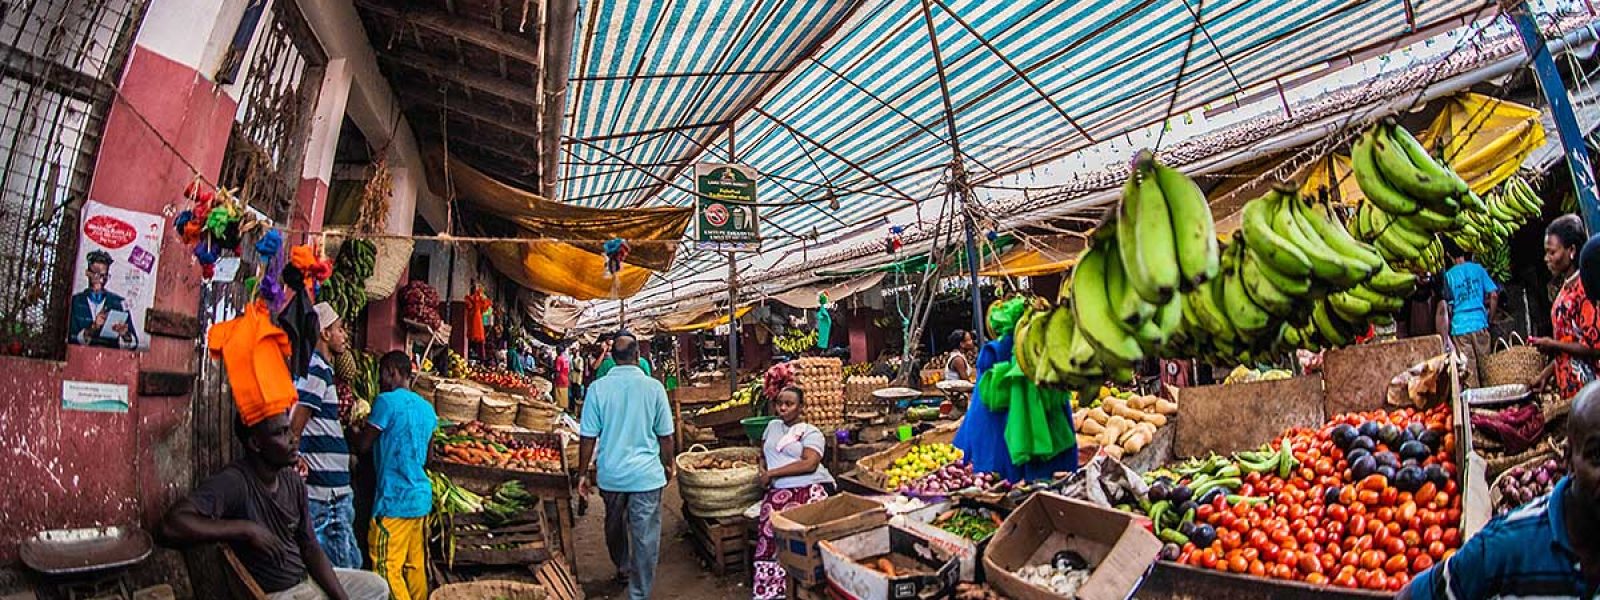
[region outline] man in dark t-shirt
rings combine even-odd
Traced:
[[[307,600],[319,598],[369,600],[388,599],[389,591],[382,578],[371,572],[334,568],[315,538],[309,513],[306,486],[293,468],[297,458],[287,415],[274,415],[252,426],[235,425],[245,451],[244,456],[200,484],[193,492],[170,509],[161,525],[161,534],[166,540],[180,544],[219,542],[228,544],[259,586],[274,600]]]

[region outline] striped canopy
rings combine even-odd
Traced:
[[[763,253],[792,248],[815,229],[822,237],[940,195],[952,156],[932,38],[942,58],[964,165],[975,181],[991,180],[1156,123],[1183,111],[1262,90],[1355,53],[1385,52],[1410,35],[1442,31],[1494,14],[1493,4],[1475,0],[1137,0],[1088,2],[1065,0],[698,0],[587,0],[580,9],[559,200],[590,206],[615,207],[689,204],[694,163],[736,160],[761,171],[760,194],[762,215]],[[685,252],[662,284],[726,265],[716,254]]]

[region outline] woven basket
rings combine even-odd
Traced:
[[[409,388],[431,404],[436,404],[436,400],[437,386],[443,381],[439,378],[429,374],[420,374],[415,379]]]
[[[482,392],[472,387],[448,383],[439,385],[435,392],[436,410],[439,417],[456,422],[465,422],[477,419],[483,396]]]
[[[512,426],[518,414],[518,402],[511,394],[497,393],[484,394],[477,415],[477,419],[487,425],[494,426]]]
[[[1554,450],[1550,449],[1536,454],[1501,471],[1498,475],[1494,476],[1490,487],[1491,511],[1498,511],[1502,499],[1501,482],[1513,468],[1534,466],[1551,458],[1560,459],[1560,455]]]
[[[1482,363],[1481,368],[1486,380],[1480,385],[1487,387],[1510,384],[1531,385],[1545,366],[1545,358],[1537,349],[1524,343],[1519,335],[1512,334],[1517,343],[1513,346],[1508,339],[1502,338],[1497,343],[1502,349],[1479,359]]]
[[[520,402],[515,420],[515,425],[531,430],[545,432],[553,431],[555,423],[560,414],[560,410],[552,405],[535,401],[529,400]]]
[[[1511,468],[1544,454],[1553,452],[1560,453],[1561,442],[1555,440],[1551,437],[1547,436],[1532,447],[1520,453],[1512,455],[1499,455],[1492,458],[1486,456],[1486,476],[1492,480]]]
[[[376,250],[373,275],[366,280],[365,287],[369,300],[381,300],[393,294],[403,273],[409,266],[414,244],[413,240],[405,238],[381,238],[370,240],[375,244]]]
[[[1558,395],[1550,394],[1540,397],[1538,401],[1547,430],[1551,427],[1551,423],[1566,418],[1570,412],[1572,404],[1572,398],[1562,398]]]
[[[710,450],[702,445],[696,444],[687,451],[675,457],[680,488],[718,488],[743,486],[755,481],[759,473],[759,450],[751,447],[738,447]],[[699,469],[692,466],[706,459],[742,459],[750,462],[751,466],[728,469]]]
[[[536,584],[499,580],[482,580],[469,582],[444,585],[433,591],[429,597],[430,600],[486,600],[493,599],[516,600],[543,600],[549,595],[544,587]]]

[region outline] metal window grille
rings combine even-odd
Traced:
[[[58,358],[65,353],[67,303],[76,249],[75,229],[87,189],[105,117],[116,92],[115,86],[146,5],[146,0],[0,0],[0,354]]]
[[[306,142],[310,132],[311,117],[320,88],[326,57],[294,1],[280,1],[273,4],[270,19],[258,34],[257,49],[245,75],[242,99],[230,137],[220,179],[223,187],[239,189],[242,197],[252,206],[281,223],[287,220],[301,176]]]

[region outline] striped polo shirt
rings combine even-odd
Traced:
[[[339,418],[339,403],[332,369],[319,351],[312,354],[306,376],[296,380],[298,404],[310,410],[312,415],[301,434],[299,450],[310,469],[306,482],[310,498],[325,502],[350,493],[350,473],[351,455]]]
[[[1461,600],[1594,598],[1597,590],[1588,584],[1571,544],[1564,520],[1566,494],[1572,479],[1567,477],[1559,481],[1550,494],[1535,500],[1493,521],[1466,542],[1464,546],[1447,561],[1419,575],[1410,585],[1413,598]]]

